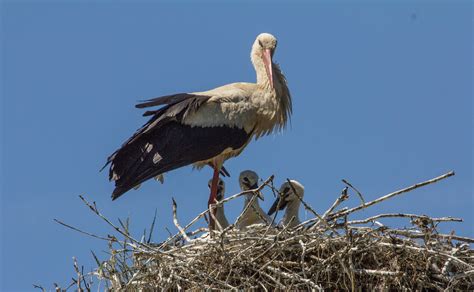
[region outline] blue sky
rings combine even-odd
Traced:
[[[109,197],[114,186],[107,181],[107,173],[98,171],[109,154],[146,121],[134,106],[137,100],[178,92],[206,90],[230,82],[256,80],[249,58],[250,46],[259,32],[272,32],[280,41],[274,59],[281,64],[293,95],[294,111],[291,126],[281,134],[265,137],[250,144],[241,156],[225,163],[233,178],[226,180],[228,195],[238,191],[237,176],[242,169],[255,169],[263,179],[275,173],[277,186],[287,178],[297,179],[306,186],[305,199],[319,212],[325,211],[343,189],[342,178],[349,179],[369,200],[398,189],[452,170],[456,171],[455,177],[399,197],[361,213],[358,218],[385,212],[400,212],[463,217],[464,223],[443,225],[442,230],[449,233],[454,227],[459,235],[474,236],[472,168],[472,8],[469,1],[423,1],[319,2],[201,3],[142,2],[138,3],[46,2],[42,3],[2,1],[1,192],[1,291],[30,290],[35,282],[51,288],[54,281],[65,285],[74,274],[71,257],[75,256],[87,271],[94,267],[90,249],[104,258],[105,243],[71,231],[53,222],[57,218],[85,230],[103,235],[113,232],[80,203],[79,193],[96,202],[101,211],[111,219],[131,217],[132,231],[138,236],[151,222],[155,209],[158,213],[155,241],[167,236],[165,226],[174,232],[171,213],[171,197],[177,199],[180,222],[186,222],[204,209],[208,196],[207,182],[212,170],[193,171],[189,166],[167,174],[164,186],[152,181],[112,202]],[[242,199],[227,206],[228,217],[233,219],[242,208]],[[274,198],[267,192],[263,209],[268,209]],[[346,205],[358,204],[357,198],[352,198]],[[302,212],[302,218],[309,218],[309,214]],[[409,221],[399,221],[401,227]]]

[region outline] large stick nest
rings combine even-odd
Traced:
[[[123,236],[124,241],[109,235],[110,257],[102,262],[96,258],[99,267],[89,274],[85,274],[75,265],[78,276],[72,285],[90,290],[92,280],[105,281],[106,286],[113,290],[185,289],[342,289],[346,290],[365,289],[428,289],[443,290],[447,289],[474,290],[474,254],[469,244],[474,239],[448,234],[441,234],[436,227],[443,221],[463,221],[453,217],[433,218],[423,215],[397,213],[393,214],[382,214],[361,220],[348,219],[356,212],[410,190],[441,180],[455,174],[451,172],[428,181],[414,185],[352,208],[338,209],[338,205],[348,197],[348,188],[344,189],[341,195],[325,213],[319,216],[305,201],[304,205],[315,217],[293,228],[254,225],[244,231],[236,230],[233,224],[222,231],[209,232],[203,228],[189,232],[190,227],[209,211],[204,211],[183,228],[178,223],[175,203],[173,207],[174,220],[179,232],[162,243],[154,244],[144,238],[140,241],[133,239],[128,231],[128,225],[120,222],[121,226],[115,226],[99,212],[95,205],[83,200],[93,211]],[[411,227],[391,228],[381,223],[383,218],[406,218]],[[272,187],[271,177],[258,188]],[[224,203],[246,193],[242,192],[219,203]],[[359,192],[345,181],[354,191]]]

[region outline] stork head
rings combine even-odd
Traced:
[[[272,88],[273,88],[273,79],[272,58],[277,46],[277,39],[272,35],[268,33],[260,33],[257,37],[252,48],[252,59],[257,58],[261,58],[263,62],[268,79]]]
[[[220,201],[224,198],[225,190],[225,184],[223,180],[219,178],[217,185],[217,193],[216,198],[219,202]],[[212,180],[213,179],[209,180],[208,185],[209,189],[211,189],[212,181]]]
[[[239,184],[242,191],[245,191],[258,188],[258,183],[259,177],[257,173],[251,170],[245,170],[240,173],[239,178]],[[257,196],[262,200],[264,200],[262,195],[258,191]]]
[[[293,202],[298,202],[303,198],[304,194],[304,188],[302,184],[295,180],[291,180],[283,183],[279,190],[279,196],[269,210],[267,215],[272,215],[277,209],[282,210],[289,204]]]

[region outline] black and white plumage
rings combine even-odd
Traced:
[[[259,137],[284,128],[291,114],[292,108],[290,95],[285,79],[278,66],[271,61],[277,44],[276,38],[270,34],[264,33],[258,36],[252,47],[251,58],[257,74],[257,83],[233,83],[202,92],[175,94],[151,99],[137,105],[138,109],[161,105],[159,109],[146,111],[143,116],[151,116],[150,120],[143,126],[116,151],[108,158],[106,166],[110,163],[109,179],[116,183],[112,198],[116,199],[132,188],[151,178],[180,167],[191,164],[199,168],[210,164],[214,169],[213,181],[208,204],[215,202],[218,177],[225,159],[239,155],[253,137]]]
[[[269,210],[267,215],[271,215],[277,211],[285,209],[285,213],[279,225],[283,226],[287,226],[291,228],[297,226],[301,222],[299,218],[299,210],[304,194],[304,186],[299,182],[295,180],[290,180],[290,182],[283,183],[279,190],[279,195]]]

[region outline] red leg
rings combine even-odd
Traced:
[[[208,206],[209,208],[211,204],[215,204],[216,203],[217,191],[217,187],[219,176],[219,171],[216,167],[212,167],[214,168],[213,177],[211,185],[211,190],[208,202]],[[215,226],[214,218],[216,213],[216,209],[212,209],[212,215],[208,216],[210,217],[210,222],[209,227],[212,231],[215,227],[214,224]]]

